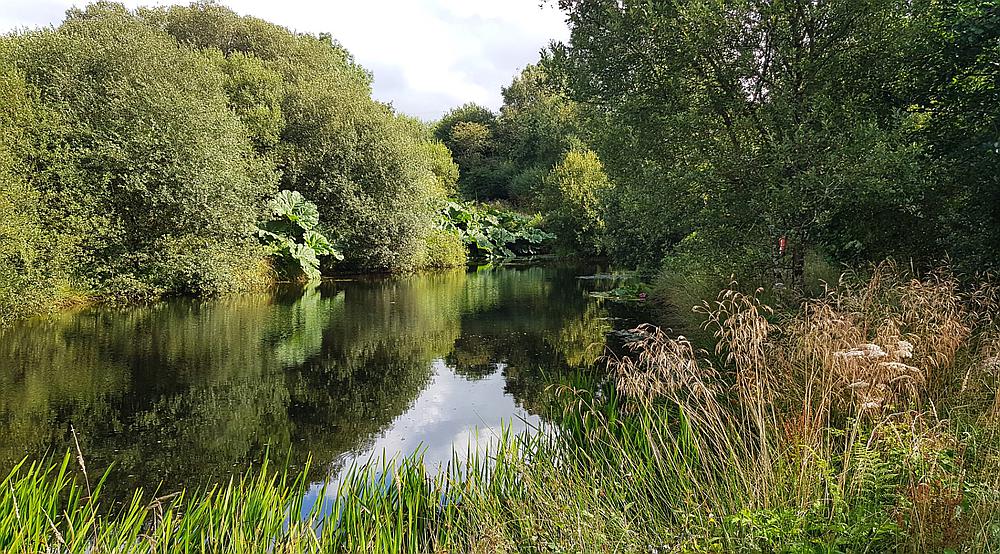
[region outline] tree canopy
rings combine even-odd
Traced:
[[[262,263],[267,253],[255,233],[268,214],[267,204],[280,188],[300,193],[318,206],[320,222],[316,232],[331,237],[346,256],[342,263],[329,256],[324,264],[363,270],[412,270],[423,262],[439,204],[454,186],[456,171],[449,152],[421,125],[371,98],[371,75],[329,36],[298,34],[212,3],[130,10],[117,3],[101,2],[70,10],[60,26],[8,34],[0,39],[0,69],[5,109],[0,137],[1,211],[12,214],[0,224],[0,255],[6,275],[0,295],[4,319],[43,308],[61,296],[151,297],[166,294],[213,294],[255,287],[269,279]]]

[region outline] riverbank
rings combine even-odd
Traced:
[[[429,475],[417,458],[360,468],[332,490],[310,496],[332,500],[307,506],[305,481],[300,475],[261,468],[220,487],[159,499],[138,493],[131,504],[109,515],[101,515],[99,484],[66,477],[72,458],[53,470],[21,466],[0,486],[0,546],[13,553],[99,544],[98,550],[171,552],[206,546],[213,551],[515,552],[576,551],[671,552],[945,552],[992,552],[1000,548],[1000,480],[995,469],[1000,457],[997,369],[1000,341],[997,287],[966,287],[944,270],[915,279],[886,264],[865,277],[848,276],[836,291],[793,312],[774,314],[753,295],[728,290],[700,310],[716,341],[715,353],[697,352],[688,342],[651,327],[641,327],[627,357],[610,360],[607,372],[579,373],[547,389],[564,409],[553,417],[558,433],[504,434],[487,456],[473,454],[440,473]]]

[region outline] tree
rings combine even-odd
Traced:
[[[436,213],[458,176],[446,148],[430,136],[430,131],[371,98],[371,76],[331,37],[297,34],[258,19],[243,17],[214,3],[130,11],[120,4],[100,1],[83,9],[71,9],[61,26],[0,36],[0,124],[0,261],[0,320],[41,310],[57,301],[56,294],[146,299],[167,294],[215,294],[260,286],[274,276],[265,262],[267,251],[254,232],[268,215],[267,202],[280,186],[315,201],[324,222],[308,236],[330,235],[347,254],[345,265],[364,270],[407,270],[425,262]],[[314,276],[316,257],[303,257]]]
[[[915,101],[910,109],[917,122],[913,129],[914,140],[929,145],[925,150],[928,168],[936,183],[928,189],[925,199],[926,209],[940,225],[932,243],[941,251],[948,251],[960,265],[971,270],[1000,266],[1000,65],[1000,7],[995,0],[949,0],[929,3],[925,16],[929,32],[913,51],[913,64],[922,70],[912,72],[906,83]]]
[[[134,297],[186,292],[208,294],[242,288],[253,275],[260,258],[259,247],[249,234],[262,211],[263,200],[274,187],[273,175],[252,148],[246,127],[228,106],[224,74],[202,53],[179,48],[174,39],[153,29],[119,4],[100,3],[68,12],[66,21],[58,28],[33,31],[8,38],[10,56],[37,98],[36,107],[45,120],[25,128],[22,139],[30,184],[39,193],[38,214],[48,240],[68,248],[73,283],[102,293]]]
[[[281,188],[299,192],[318,205],[325,230],[343,246],[346,266],[372,270],[403,270],[413,268],[424,256],[424,239],[432,228],[434,207],[431,198],[445,195],[430,177],[436,165],[446,172],[439,161],[428,158],[430,138],[413,132],[409,119],[398,115],[390,107],[371,99],[371,75],[354,61],[352,56],[328,35],[316,36],[299,34],[255,18],[239,16],[227,8],[211,3],[140,11],[142,18],[170,35],[183,45],[222,52],[230,105],[253,132],[254,142],[279,172]]]
[[[434,127],[434,136],[447,146],[459,168],[458,185],[465,197],[472,199],[492,199],[508,197],[507,186],[508,177],[497,139],[498,125],[496,114],[484,107],[470,103],[454,109],[447,113]]]
[[[533,203],[545,176],[562,158],[571,147],[574,140],[578,140],[583,130],[579,106],[564,95],[542,65],[534,64],[526,67],[502,92],[504,102],[499,116],[500,127],[501,149],[513,168],[509,188],[509,196],[523,205]]]
[[[560,0],[571,26],[570,44],[555,46],[547,64],[564,78],[572,98],[591,107],[602,125],[592,142],[617,186],[611,200],[634,215],[607,218],[613,240],[623,241],[630,236],[650,236],[653,245],[640,261],[654,264],[683,238],[727,265],[740,259],[748,269],[768,267],[779,236],[791,240],[794,274],[801,275],[804,249],[818,246],[844,257],[880,255],[883,237],[905,238],[894,229],[907,228],[914,244],[921,242],[919,151],[903,133],[910,120],[896,86],[905,67],[905,53],[917,29],[908,3],[895,0],[837,1],[831,2],[742,0],[734,4],[691,1],[660,3],[602,0]],[[623,251],[628,245],[620,241],[612,251]]]
[[[50,251],[57,243],[45,240],[39,219],[38,209],[39,195],[28,180],[24,144],[24,129],[34,124],[34,115],[23,75],[9,63],[6,51],[0,46],[0,112],[0,325],[39,310],[54,293],[54,284],[50,271],[55,253]]]
[[[560,163],[554,166],[544,180],[541,196],[541,202],[545,215],[546,227],[553,232],[564,247],[576,252],[595,253],[599,251],[605,223],[602,218],[602,197],[611,186],[596,153],[578,146],[567,152]]]

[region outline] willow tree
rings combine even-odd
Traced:
[[[571,26],[570,43],[555,46],[546,63],[564,74],[570,94],[595,112],[604,129],[594,142],[616,186],[607,218],[613,251],[630,254],[635,262],[657,262],[667,251],[678,246],[709,254],[722,265],[769,266],[782,236],[790,246],[790,264],[800,275],[804,250],[815,245],[842,256],[877,255],[888,244],[904,241],[920,216],[917,199],[921,186],[916,150],[905,137],[909,116],[900,110],[904,102],[897,90],[908,46],[920,27],[911,16],[912,4],[901,0],[677,0],[673,1],[559,0]]]
[[[356,268],[372,270],[411,269],[423,256],[424,240],[433,224],[433,197],[442,195],[435,185],[437,162],[428,155],[428,140],[413,133],[409,120],[396,114],[392,107],[372,99],[372,75],[357,63],[348,51],[328,35],[299,34],[260,19],[242,16],[215,3],[196,3],[189,6],[139,10],[139,15],[150,25],[172,36],[180,45],[206,52],[226,73],[225,86],[231,109],[240,116],[259,152],[279,171],[281,188],[300,192],[318,205],[325,231],[339,239],[348,264]]]
[[[71,9],[61,26],[16,34],[3,38],[11,63],[24,78],[37,121],[24,123],[17,130],[16,148],[23,153],[23,174],[38,197],[34,205],[47,242],[64,252],[72,286],[107,294],[139,296],[184,292],[212,293],[237,289],[251,282],[261,254],[249,233],[262,211],[263,200],[274,188],[274,176],[252,149],[246,128],[227,105],[224,74],[202,53],[179,48],[174,39],[144,24],[136,15],[118,4],[96,3],[84,9]]]

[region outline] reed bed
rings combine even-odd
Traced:
[[[862,273],[848,273],[825,294],[794,309],[773,310],[762,302],[760,291],[742,292],[735,285],[696,309],[715,342],[707,351],[652,325],[640,326],[624,354],[607,358],[606,368],[552,389],[559,407],[553,428],[525,434],[504,433],[487,453],[471,451],[441,471],[429,473],[418,456],[357,466],[331,490],[310,491],[304,473],[292,474],[264,466],[220,486],[158,498],[137,492],[130,503],[115,509],[101,509],[101,485],[70,476],[74,463],[86,474],[82,455],[68,456],[59,464],[23,463],[0,484],[0,548],[5,552],[644,552],[1000,552],[1000,329],[1000,293],[991,285],[971,287],[943,269],[918,278],[888,263]]]

